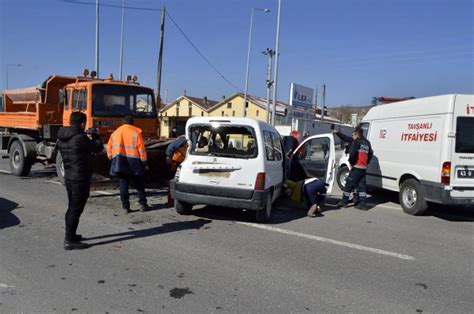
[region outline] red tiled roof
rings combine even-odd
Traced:
[[[207,101],[204,100],[206,99],[194,97],[188,96],[184,96],[193,102],[197,104],[206,110],[207,110],[218,103],[218,101],[211,100],[207,99]]]

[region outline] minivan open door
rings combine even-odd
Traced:
[[[333,187],[335,176],[335,146],[333,134],[322,134],[309,137],[302,142],[293,153],[290,160],[290,166],[288,178],[294,181],[299,181],[308,178],[317,178],[327,184],[327,194],[331,193]]]

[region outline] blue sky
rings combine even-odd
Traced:
[[[343,104],[356,105],[369,104],[372,96],[400,97],[405,96],[420,97],[451,93],[474,93],[474,0],[282,0],[278,96],[279,100],[288,101],[289,85],[291,81],[311,87],[327,84],[326,104],[330,107]],[[21,63],[21,68],[9,67],[9,88],[19,88],[38,85],[52,74],[76,75],[81,73],[83,68],[93,69],[95,53],[95,6],[66,3],[60,0],[0,0],[0,87],[5,89],[7,64]],[[255,11],[251,57],[249,94],[264,96],[267,58],[260,53],[267,48],[274,48],[277,10],[277,0],[167,0],[166,5],[169,13],[186,34],[220,72],[243,91],[251,8],[270,8],[270,14]],[[167,93],[169,102],[182,94],[185,89],[188,95],[218,100],[223,97],[238,91],[216,74],[185,40],[171,20],[167,18],[162,83],[162,97]],[[125,25],[124,73],[137,74],[142,84],[155,88],[160,16],[160,11],[127,10]],[[112,72],[118,78],[121,9],[101,7],[100,76],[106,76]],[[152,8],[161,8],[163,0],[125,0],[128,6]],[[102,3],[120,5],[122,0],[101,0]],[[91,3],[96,0],[80,0]]]

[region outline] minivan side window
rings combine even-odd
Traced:
[[[282,159],[283,152],[281,144],[280,136],[277,134],[273,132],[272,133],[272,138],[274,153],[275,159],[279,161]]]
[[[270,132],[268,131],[263,131],[264,145],[265,145],[266,159],[270,161],[275,160],[275,154],[273,146],[272,136]]]

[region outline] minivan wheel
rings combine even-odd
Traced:
[[[347,177],[348,177],[350,171],[349,170],[347,166],[341,166],[338,171],[337,174],[337,183],[340,189],[343,190],[345,186]]]
[[[256,211],[256,222],[260,223],[264,223],[269,221],[271,215],[272,207],[272,196],[270,192],[267,196],[267,198],[264,207],[261,209]]]
[[[423,194],[420,183],[414,179],[408,179],[402,183],[400,188],[399,199],[400,204],[404,212],[413,215],[421,215],[425,213],[428,207],[428,206]]]
[[[175,207],[176,212],[181,215],[190,215],[192,210],[192,205],[188,203],[180,201],[179,201],[175,199],[174,201]]]

